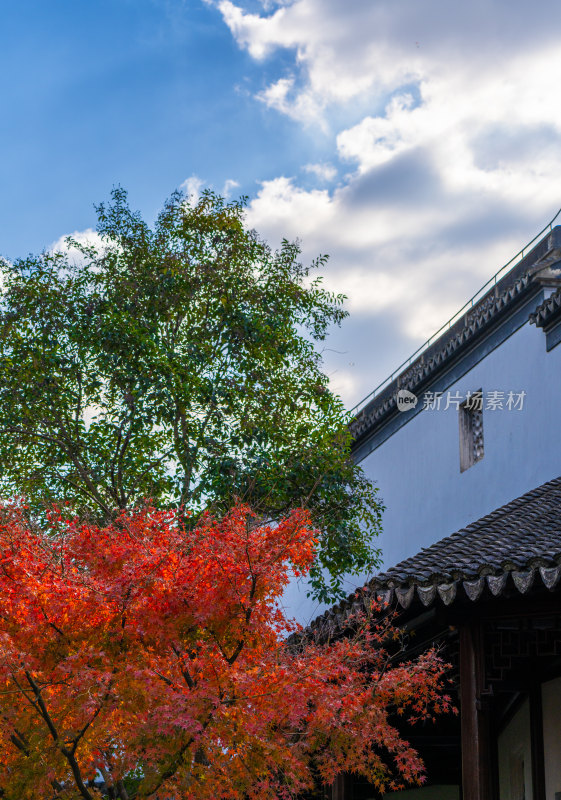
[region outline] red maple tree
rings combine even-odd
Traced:
[[[354,634],[331,642],[315,642],[297,631],[278,605],[291,574],[306,574],[314,557],[316,537],[305,511],[296,511],[276,526],[259,525],[247,507],[239,506],[221,520],[205,515],[195,527],[184,527],[174,514],[149,508],[122,516],[104,529],[53,515],[48,532],[30,524],[21,508],[4,507],[0,529],[0,796],[6,798],[129,798],[216,800],[287,798],[312,790],[318,783],[329,784],[340,771],[358,772],[382,790],[423,779],[423,763],[391,722],[396,713],[418,720],[450,708],[450,701],[442,692],[444,666],[433,650],[412,663],[392,665],[386,646],[394,631],[388,619],[376,622],[369,609],[353,622]]]

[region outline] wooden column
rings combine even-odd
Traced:
[[[530,689],[529,695],[530,713],[531,750],[532,760],[532,778],[533,800],[546,800],[545,785],[545,774],[544,751],[542,694],[541,684],[535,682]]]
[[[329,796],[329,800],[352,800],[350,776],[343,773],[338,775],[334,783],[330,788],[328,796]]]
[[[485,685],[485,675],[482,628],[479,622],[469,622],[460,627],[460,679],[462,776],[463,800],[492,800],[492,788],[490,754],[489,721],[485,698],[481,699]]]

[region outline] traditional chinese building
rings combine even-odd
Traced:
[[[344,629],[346,614],[365,597],[378,596],[398,606],[402,623],[415,632],[416,651],[433,641],[443,642],[454,669],[460,716],[409,733],[411,739],[426,761],[429,785],[392,796],[417,800],[561,800],[561,391],[561,227],[554,227],[500,271],[476,297],[410,361],[401,367],[359,407],[353,424],[354,457],[377,484],[386,507],[382,540],[385,571],[371,579],[362,597],[352,597],[315,620],[311,627],[317,634]],[[342,776],[332,792],[333,800],[365,800],[377,795],[351,776]]]

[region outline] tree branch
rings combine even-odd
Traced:
[[[30,686],[36,698],[36,707],[46,724],[50,734],[64,756],[67,760],[72,772],[76,786],[84,800],[94,800],[83,781],[80,769],[75,757],[74,751],[67,749],[59,736],[53,721],[47,709],[39,687],[27,669],[25,675]]]

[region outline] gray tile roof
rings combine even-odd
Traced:
[[[535,312],[530,315],[530,322],[534,324],[538,327],[546,328],[552,323],[561,319],[561,287],[536,308]]]
[[[525,274],[499,293],[496,286],[443,335],[437,341],[429,350],[424,353],[396,379],[393,383],[362,410],[349,425],[350,430],[356,443],[362,439],[377,423],[397,408],[396,394],[397,388],[404,389],[415,392],[451,361],[458,351],[480,336],[533,287],[530,274]]]
[[[512,589],[523,594],[540,584],[551,590],[558,586],[561,575],[561,477],[550,481],[503,506],[473,523],[372,578],[364,589],[343,601],[312,622],[310,628],[322,635],[343,627],[346,617],[357,610],[366,598],[377,596],[381,601],[393,602],[394,598],[405,609],[415,600],[427,606],[440,602],[450,606],[456,599],[475,601],[484,596],[497,596]]]

